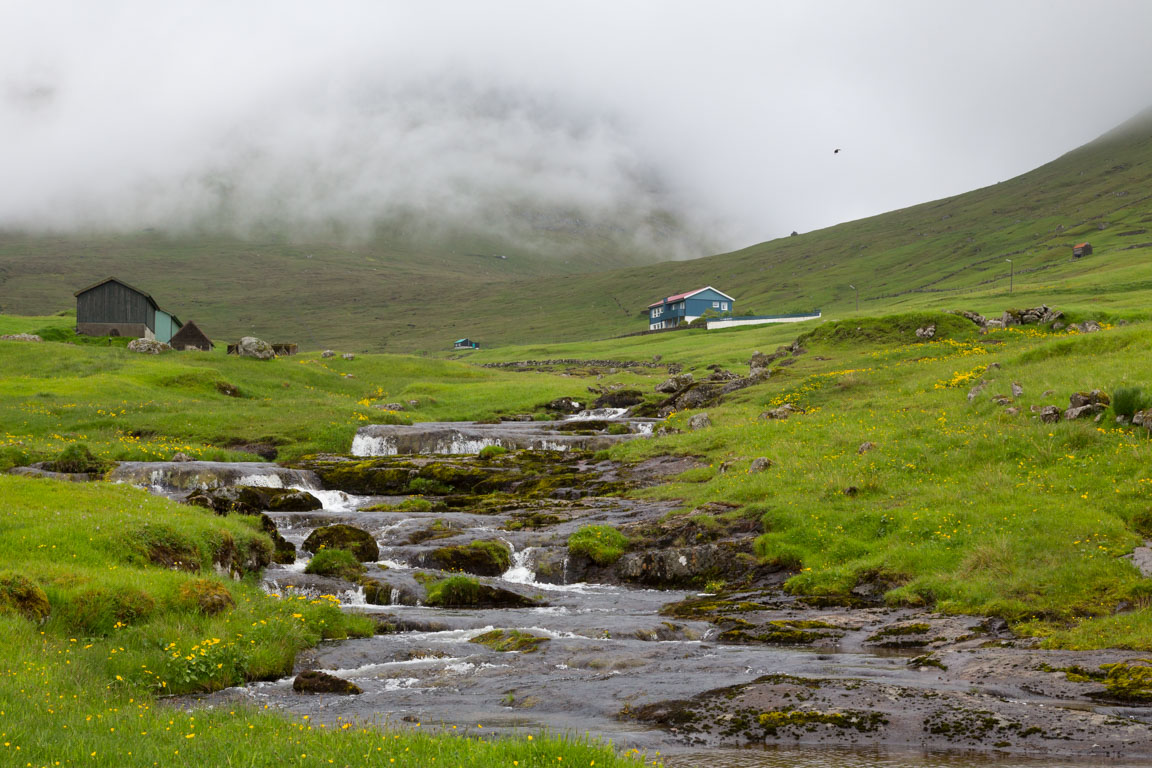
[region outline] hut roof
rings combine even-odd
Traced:
[[[79,296],[109,282],[115,282],[144,297],[151,304],[154,309],[160,309],[157,303],[151,295],[115,277],[108,277],[74,293],[74,296]]]
[[[175,348],[180,348],[180,346],[202,346],[206,344],[209,347],[214,346],[213,343],[196,324],[194,321],[189,321],[176,333],[172,337],[169,343]]]

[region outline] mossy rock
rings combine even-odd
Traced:
[[[220,515],[237,514],[260,515],[264,510],[281,511],[313,511],[322,509],[322,502],[309,492],[292,489],[269,488],[250,486],[228,486],[225,487],[195,491],[185,498],[185,503],[211,509]]]
[[[182,584],[179,590],[180,602],[188,606],[193,606],[201,613],[205,615],[215,615],[231,609],[235,607],[235,602],[230,592],[222,583],[209,579],[193,579]]]
[[[429,564],[442,570],[459,571],[482,576],[498,576],[508,570],[511,564],[511,552],[508,546],[502,542],[489,540],[471,542],[466,545],[460,545],[441,547],[435,550],[428,556]]]
[[[453,576],[446,579],[426,584],[426,604],[433,607],[452,608],[505,608],[542,607],[544,603],[523,596],[509,590],[482,584],[469,577],[463,576]]]
[[[364,574],[364,567],[353,553],[343,549],[328,548],[318,551],[305,568],[304,573],[340,578],[351,581],[359,579]]]
[[[304,549],[317,554],[324,549],[340,549],[349,551],[363,562],[379,560],[379,547],[373,536],[366,531],[346,524],[336,524],[315,529],[303,543]]]
[[[298,693],[348,695],[357,695],[363,692],[360,687],[351,682],[324,672],[313,670],[300,673],[293,681],[293,690]]]
[[[532,653],[538,651],[541,644],[549,642],[549,638],[513,629],[509,630],[496,629],[477,636],[469,640],[469,642],[482,645],[499,652],[509,652]]]
[[[51,607],[44,591],[37,583],[22,575],[12,572],[0,572],[0,612],[14,612],[34,622],[40,622],[49,616]]]

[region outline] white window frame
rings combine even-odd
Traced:
[[[719,309],[720,307],[720,302],[718,301],[713,301],[712,304],[712,308],[715,309]]]
[[[721,307],[719,308],[723,311],[727,311],[729,307],[728,306],[728,302],[721,302]]]

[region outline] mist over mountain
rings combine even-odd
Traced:
[[[60,155],[52,136],[77,108],[65,83],[44,77],[8,81],[2,100],[4,121],[20,131],[32,150],[16,158],[18,175],[31,183],[0,190],[0,223],[7,227],[55,231],[128,231],[151,227],[179,234],[216,232],[247,237],[366,240],[380,236],[421,241],[470,237],[556,254],[570,247],[556,233],[595,237],[617,247],[669,258],[700,256],[719,242],[699,234],[716,226],[700,217],[683,193],[672,188],[626,130],[607,112],[519,88],[484,85],[456,76],[430,75],[412,79],[360,75],[336,87],[323,82],[301,82],[241,104],[216,119],[171,132],[160,128],[132,152],[115,151],[120,141],[108,141],[108,154],[91,145]]]

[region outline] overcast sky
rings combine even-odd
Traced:
[[[737,247],[972,189],[1015,176],[1084,143],[1152,104],[1152,3],[1146,0],[1036,1],[804,1],[420,2],[60,2],[0,0],[0,227],[182,227],[209,220],[236,231],[340,220],[359,227],[394,214],[491,223],[511,210],[574,211],[639,227],[656,211],[670,209],[710,235],[709,247]]]

